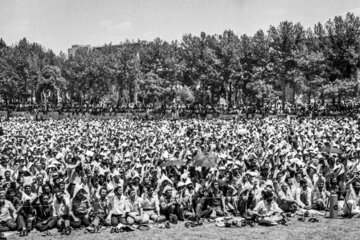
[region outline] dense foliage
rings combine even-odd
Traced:
[[[331,98],[338,101],[358,95],[357,73],[360,66],[360,19],[349,12],[345,17],[338,16],[324,24],[318,23],[311,29],[304,29],[301,24],[285,21],[276,26],[270,26],[267,32],[260,30],[253,36],[243,35],[239,36],[229,29],[218,35],[209,35],[202,32],[200,36],[184,35],[181,42],[174,41],[170,43],[157,38],[153,41],[124,42],[118,45],[107,45],[89,50],[79,50],[75,56],[67,58],[63,53],[57,55],[35,43],[30,43],[24,38],[15,45],[8,46],[0,39],[0,89],[1,99],[7,103],[15,101],[19,102],[32,101],[39,103],[55,103],[70,102],[95,104],[99,103],[126,104],[137,102],[144,104],[160,105],[165,102],[217,104],[222,97],[231,106],[247,103],[263,104],[278,99],[285,101],[285,90],[288,86],[305,102],[315,99]]]

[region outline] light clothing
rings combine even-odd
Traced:
[[[152,195],[152,197],[146,196],[145,198],[145,194],[143,194],[142,201],[142,206],[144,210],[155,210],[159,209],[159,200],[157,195],[155,194]]]
[[[256,206],[253,211],[259,214],[260,215],[270,215],[274,213],[279,213],[283,212],[279,207],[277,203],[274,201],[272,201],[269,205],[266,201],[262,200],[256,205]]]
[[[70,199],[66,197],[63,197],[63,201],[59,202],[58,201],[56,197],[55,196],[53,203],[54,212],[54,216],[56,216],[60,217],[69,215],[70,209]]]
[[[123,195],[119,198],[115,195],[116,196],[110,197],[110,202],[112,206],[111,211],[112,209],[112,214],[117,215],[124,215],[128,212],[130,212],[129,205],[129,201],[127,197]]]
[[[13,205],[10,201],[6,200],[4,200],[4,206],[0,207],[0,222],[5,222],[13,219],[12,214],[16,212],[16,211]]]

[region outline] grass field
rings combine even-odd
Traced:
[[[157,239],[161,240],[172,239],[178,240],[207,239],[247,239],[270,239],[281,240],[286,239],[297,240],[320,239],[340,239],[342,240],[349,239],[353,240],[360,239],[360,218],[346,219],[337,219],[319,218],[320,221],[316,223],[298,221],[297,218],[292,218],[287,227],[281,225],[272,227],[256,226],[253,228],[249,227],[235,228],[222,228],[216,227],[214,223],[206,223],[202,226],[191,228],[185,228],[182,222],[177,225],[171,225],[171,229],[161,229],[153,228],[148,231],[143,231],[137,230],[134,232],[110,234],[110,229],[103,230],[99,233],[91,234],[86,234],[81,230],[75,231],[69,236],[63,236],[54,231],[52,236],[48,237],[44,237],[38,232],[31,232],[28,237],[20,238],[15,234],[7,237],[10,239],[29,239],[34,240],[49,239],[92,240],[123,239],[136,240]]]

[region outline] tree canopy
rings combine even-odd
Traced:
[[[66,57],[62,52],[58,55],[36,43],[30,43],[25,37],[16,44],[10,46],[0,37],[0,97],[5,102],[23,102],[34,101],[38,103],[60,103],[64,102],[91,103],[109,102],[113,104],[123,104],[134,103],[153,104],[175,102],[186,103],[217,104],[222,97],[230,106],[251,103],[261,104],[278,99],[286,100],[285,91],[286,87],[292,87],[295,95],[302,95],[304,100],[332,98],[340,100],[358,96],[358,79],[360,64],[360,18],[348,12],[345,17],[337,16],[323,24],[318,22],[313,28],[305,29],[301,24],[288,21],[281,22],[278,26],[271,26],[266,30],[259,30],[252,36],[235,34],[232,30],[226,30],[222,33],[210,35],[203,32],[198,36],[186,33],[180,42],[176,41],[168,42],[157,38],[152,41],[126,41],[116,45],[111,44],[87,50],[81,49],[73,56]]]

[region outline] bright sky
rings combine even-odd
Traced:
[[[88,44],[96,46],[111,42],[115,44],[131,39],[153,40],[156,36],[169,41],[176,39],[180,40],[184,33],[190,33],[198,35],[202,31],[210,34],[221,33],[226,29],[231,29],[238,34],[248,34],[252,35],[259,29],[268,29],[269,25],[277,25],[284,20],[299,21],[306,27],[311,27],[318,22],[324,22],[330,18],[352,11],[360,15],[360,0],[355,0],[0,0],[0,35],[8,45],[18,42],[21,38],[25,37],[32,42],[37,42],[48,48],[52,49],[58,54],[61,50],[67,52],[68,48],[75,44]]]

